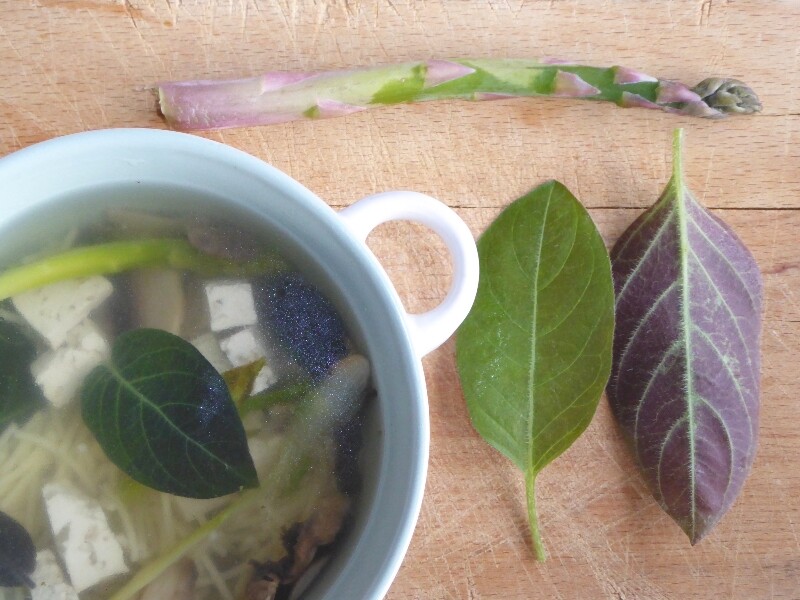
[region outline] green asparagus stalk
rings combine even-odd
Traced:
[[[598,68],[552,60],[500,59],[455,59],[422,61],[352,70],[305,72],[270,72],[257,77],[236,80],[165,82],[158,86],[160,110],[170,126],[185,130],[218,129],[340,116],[382,105],[450,99],[479,100],[539,96],[581,99],[612,102],[622,107],[637,107],[663,110],[674,114],[716,118],[731,114],[747,114],[761,111],[761,105],[755,93],[745,84],[733,79],[710,78],[691,88],[677,81],[661,80],[625,67]]]
[[[269,256],[243,263],[218,258],[202,253],[185,240],[177,239],[146,239],[142,240],[113,242],[71,249],[56,255],[0,272],[0,301],[20,293],[56,282],[80,277],[113,274],[137,268],[168,267],[196,272],[205,275],[243,275],[263,273],[281,267],[278,258]]]

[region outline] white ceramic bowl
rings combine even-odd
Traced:
[[[337,213],[295,180],[248,154],[199,137],[157,130],[121,129],[82,133],[43,142],[0,159],[0,235],[6,249],[24,248],[32,228],[47,228],[105,204],[132,202],[152,206],[166,202],[190,213],[196,207],[223,213],[232,211],[285,240],[311,269],[329,282],[333,297],[370,358],[379,399],[370,416],[363,455],[364,489],[358,504],[354,524],[336,555],[303,597],[309,600],[365,600],[381,598],[387,591],[407,550],[420,508],[425,481],[429,441],[428,407],[421,358],[447,339],[467,315],[478,287],[478,260],[474,241],[466,225],[448,207],[429,197],[410,192],[392,192],[369,197]],[[430,227],[442,237],[450,251],[454,269],[452,286],[445,300],[435,310],[419,315],[407,315],[386,274],[364,242],[370,231],[383,222],[400,219],[418,221]]]

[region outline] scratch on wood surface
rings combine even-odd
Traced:
[[[699,26],[708,26],[710,23],[712,12],[713,0],[704,0],[700,7]]]
[[[277,13],[280,17],[283,23],[285,31],[295,50],[297,49],[297,42],[294,21],[295,16],[294,11],[290,11],[289,7],[285,3],[280,0],[273,0],[273,5],[278,9]],[[261,14],[261,8],[259,5],[258,0],[255,0],[254,5],[258,13]],[[266,19],[265,22],[269,23],[269,19],[261,17]]]
[[[84,11],[113,14],[126,14],[132,18],[157,22],[154,16],[146,14],[143,10],[132,5],[129,0],[112,0],[108,1],[98,0],[37,0],[37,4],[44,8],[54,8],[75,11]]]
[[[716,152],[716,148],[712,146],[709,149],[710,151],[707,157],[706,162],[707,162],[706,173],[703,189],[701,196],[701,200],[705,205],[705,198],[708,192],[710,183],[712,179],[712,175],[714,174],[714,160]]]
[[[393,11],[396,16],[401,17],[401,15],[398,10],[393,0],[387,0],[387,6]],[[382,4],[379,2],[377,3],[376,4],[376,15],[377,13],[378,7]]]

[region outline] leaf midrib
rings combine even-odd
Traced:
[[[113,362],[109,362],[106,366],[111,374],[119,383],[124,388],[134,395],[142,404],[147,406],[161,417],[165,423],[179,435],[186,443],[198,449],[213,461],[221,465],[227,470],[236,472],[240,478],[242,474],[226,462],[211,452],[204,446],[193,439],[189,436],[163,412],[159,406],[155,404],[126,379],[122,373]],[[158,463],[157,456],[151,452]]]
[[[538,317],[538,286],[544,235],[549,209],[555,185],[551,184],[545,205],[539,233],[538,247],[536,249],[531,289],[532,299],[532,312],[530,341],[531,349],[531,358],[529,368],[527,391],[528,391],[528,425],[526,429],[527,444],[526,461],[526,471],[533,477],[532,469],[534,464],[533,455],[534,402],[534,384],[536,371],[537,343],[537,337],[536,333]]]
[[[687,411],[687,430],[689,442],[690,510],[690,525],[691,529],[690,540],[694,541],[696,537],[696,497],[695,414],[692,367],[691,332],[690,328],[691,320],[689,300],[690,293],[689,286],[689,248],[686,200],[688,196],[688,191],[685,187],[683,179],[682,156],[682,135],[677,135],[675,142],[673,161],[673,174],[672,179],[678,225],[681,289],[681,326],[685,351],[685,388]]]

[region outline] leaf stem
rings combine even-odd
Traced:
[[[672,159],[672,172],[673,182],[676,186],[683,187],[683,159],[682,152],[684,132],[683,128],[676,128],[673,133],[673,144],[672,148],[673,152]]]
[[[525,477],[526,481],[527,505],[529,526],[533,551],[538,561],[542,562],[546,561],[547,555],[540,534],[536,507],[535,490],[535,480],[537,473],[532,470],[528,470]]]
[[[267,256],[245,263],[239,263],[210,256],[199,251],[185,240],[168,238],[113,242],[76,248],[22,266],[11,268],[0,274],[0,301],[20,293],[60,281],[86,276],[113,274],[137,268],[169,267],[193,271],[207,275],[239,275],[256,274],[279,268],[282,263],[275,257]]]

